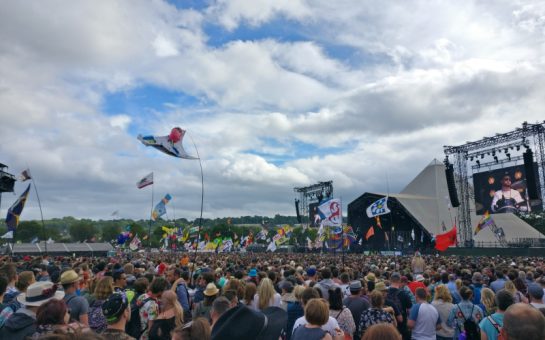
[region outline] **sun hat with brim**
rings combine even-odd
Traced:
[[[420,274],[416,275],[416,281],[417,281],[421,282],[425,280],[424,276]]]
[[[82,278],[73,270],[67,270],[61,274],[60,281],[61,285],[69,284],[77,282],[81,280]]]
[[[278,307],[269,307],[261,312],[253,310],[243,305],[239,305],[226,311],[216,322],[212,330],[212,340],[228,339],[247,340],[275,340],[279,338],[283,329],[284,329],[287,321],[287,312]]]
[[[55,285],[51,282],[47,281],[39,281],[41,282],[36,282],[28,286],[26,293],[22,293],[17,296],[17,301],[23,305],[28,306],[33,306],[35,307],[40,306],[44,303],[52,299],[57,299],[59,300],[63,298],[65,294],[63,291],[57,291],[57,285]]]
[[[375,284],[375,286],[374,290],[380,291],[384,291],[388,290],[388,289],[385,284],[384,282],[379,282]]]
[[[373,283],[376,279],[376,277],[374,273],[370,273],[365,277],[367,281],[373,281]]]
[[[203,293],[204,293],[205,296],[210,296],[217,295],[219,291],[219,290],[214,283],[208,283],[208,284],[206,287],[206,288]]]

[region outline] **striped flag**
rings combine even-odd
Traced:
[[[474,235],[476,235],[483,229],[489,226],[494,223],[494,222],[489,212],[487,210],[479,222],[475,230]]]
[[[137,183],[137,188],[140,189],[144,188],[145,187],[154,183],[153,178],[153,172],[151,172],[151,173],[147,175],[139,181]]]
[[[27,188],[8,210],[7,216],[5,221],[8,228],[8,231],[16,229],[19,223],[19,219],[28,197],[29,192],[30,188],[30,183]]]

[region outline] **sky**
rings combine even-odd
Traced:
[[[444,159],[443,145],[456,145],[518,128],[525,121],[534,123],[545,119],[545,3],[541,1],[509,0],[489,1],[433,1],[219,0],[197,1],[127,0],[79,1],[39,0],[31,1],[3,1],[0,16],[0,160],[15,176],[28,167],[35,179],[45,219],[67,216],[95,219],[111,219],[115,210],[118,218],[148,219],[152,205],[168,192],[172,197],[166,218],[198,218],[201,205],[201,175],[198,161],[173,158],[140,144],[136,135],[167,135],[176,125],[187,131],[184,146],[188,153],[201,156],[204,179],[204,217],[295,215],[293,188],[330,180],[344,207],[365,192],[398,192],[435,158]],[[3,193],[0,209],[2,217],[28,183],[17,182],[14,193]],[[34,189],[20,219],[25,220],[41,218]],[[153,171],[154,186],[137,190],[136,182]]]

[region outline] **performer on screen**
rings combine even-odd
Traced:
[[[518,191],[511,188],[511,184],[512,184],[510,175],[507,172],[502,178],[501,182],[502,186],[501,190],[496,191],[493,198],[491,205],[491,210],[494,212],[514,212],[519,211],[519,208],[524,201],[524,200]]]

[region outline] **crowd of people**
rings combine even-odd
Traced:
[[[226,254],[126,254],[115,257],[54,257],[48,256],[16,258],[4,257],[0,259],[0,339],[205,339],[270,339],[303,340],[390,339],[395,340],[492,339],[545,339],[545,258],[495,257],[422,256],[418,252],[413,256],[346,255],[343,261],[333,254],[230,253]]]

